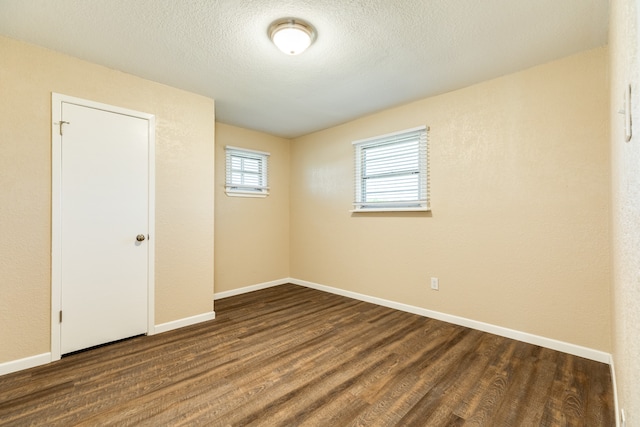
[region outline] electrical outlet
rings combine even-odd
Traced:
[[[434,290],[439,290],[439,279],[436,277],[431,277],[431,289]]]

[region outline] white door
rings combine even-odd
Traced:
[[[149,215],[149,121],[141,118],[62,101],[60,123],[62,130],[60,140],[60,261],[60,306],[61,310],[60,335],[60,349],[63,354],[147,332],[148,309]]]

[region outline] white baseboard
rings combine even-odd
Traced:
[[[551,349],[607,364],[611,363],[611,355],[605,352],[536,335],[469,319],[392,301],[327,286],[290,277],[287,282],[367,302],[407,312],[482,331]]]
[[[262,283],[222,292],[214,293],[214,300],[222,299],[233,296],[255,291],[288,283],[292,283],[290,278],[283,278],[285,279],[280,279]]]
[[[49,352],[20,359],[14,360],[8,362],[0,363],[0,376],[53,362],[52,353]],[[150,335],[165,332],[182,327],[210,320],[215,319],[215,311],[202,314],[161,324],[156,326]]]
[[[155,326],[154,334],[156,334],[165,332],[180,328],[215,319],[215,311],[205,313],[161,324]]]
[[[51,353],[44,353],[42,354],[36,355],[20,359],[2,363],[0,363],[0,375],[3,375],[19,371],[46,364],[52,361]]]
[[[616,420],[618,420],[618,405],[614,366],[611,354],[601,351],[581,346],[477,321],[380,298],[293,278],[285,278],[214,294],[214,300],[221,299],[254,291],[289,283],[339,295],[419,315],[482,331],[563,352],[610,365],[614,391],[614,399],[616,410]],[[51,353],[42,354],[7,362],[0,363],[0,375],[6,374],[41,365],[51,362]],[[215,319],[215,311],[161,324],[155,326],[153,333],[161,333],[206,321]]]
[[[214,294],[214,299],[220,299],[288,283],[294,284],[355,299],[415,314],[482,331],[555,350],[607,364],[611,364],[612,360],[611,354],[598,350],[532,334],[482,322],[393,301],[332,287],[294,278],[286,278]]]

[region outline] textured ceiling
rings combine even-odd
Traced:
[[[62,52],[116,69],[213,98],[218,121],[286,137],[294,137],[351,120],[360,116],[414,100],[453,90],[592,48],[607,45],[609,0],[183,0],[0,0],[0,34]],[[298,56],[286,56],[267,39],[267,28],[273,20],[287,16],[303,18],[317,27],[318,38],[308,51]]]

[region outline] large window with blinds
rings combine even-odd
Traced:
[[[414,128],[376,137],[353,142],[355,155],[355,196],[353,212],[392,211],[426,211],[430,209],[428,189],[427,126]]]
[[[239,148],[230,146],[226,146],[226,194],[230,196],[249,197],[265,197],[269,194],[268,179],[268,161],[269,153],[258,151]]]

